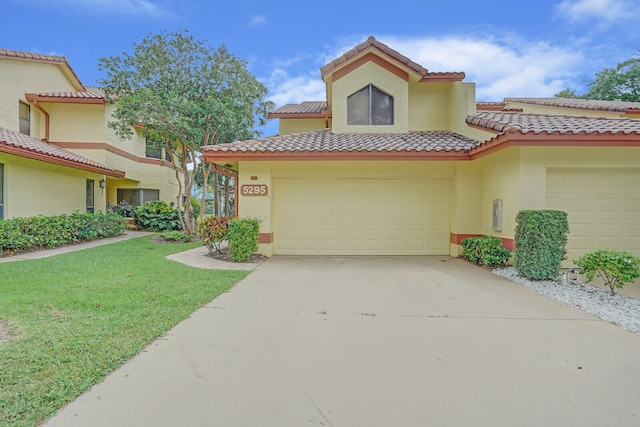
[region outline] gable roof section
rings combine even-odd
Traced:
[[[640,120],[624,118],[554,115],[531,114],[500,111],[502,112],[483,112],[468,116],[466,120],[467,124],[478,126],[486,129],[503,133],[509,131],[525,134],[529,133],[540,134],[632,134],[640,135]]]
[[[485,111],[467,117],[466,121],[468,125],[498,134],[472,150],[472,159],[509,146],[640,146],[640,119],[584,116],[549,115]]]
[[[59,103],[71,103],[94,104],[106,104],[107,102],[103,92],[100,88],[92,87],[87,87],[86,90],[80,91],[57,92],[45,93],[30,93],[26,94],[27,100],[32,101]]]
[[[332,113],[325,101],[304,101],[299,104],[287,104],[274,110],[269,113],[269,118],[322,118],[331,117]]]
[[[387,59],[389,63],[393,63],[391,71],[402,77],[403,70],[395,68],[395,65],[399,65],[404,68],[415,74],[419,77],[421,82],[439,82],[462,81],[466,75],[462,72],[430,72],[424,67],[386,45],[378,41],[371,35],[366,41],[348,51],[336,59],[321,67],[321,74],[323,81],[327,75],[338,73],[338,77],[342,76],[341,70],[353,63],[356,68],[362,63],[370,61],[378,62],[377,58],[383,58]],[[366,51],[375,52],[378,54],[367,54]]]
[[[86,90],[86,87],[82,83],[78,76],[69,64],[67,58],[63,56],[46,55],[19,51],[0,48],[0,58],[35,62],[39,62],[53,64],[60,66],[65,74],[66,74],[74,80],[79,90]]]
[[[508,103],[530,104],[562,108],[566,108],[612,112],[618,112],[626,114],[640,114],[640,102],[615,101],[580,99],[566,98],[505,98],[503,102]]]
[[[209,160],[327,160],[343,160],[366,159],[370,160],[439,159],[444,160],[465,157],[470,150],[482,142],[452,132],[438,131],[411,132],[399,134],[335,134],[328,129],[288,135],[268,137],[260,140],[250,140],[237,143],[224,144],[202,147],[203,156]]]
[[[125,177],[125,172],[117,170],[79,155],[23,134],[0,127],[0,152],[3,152],[23,157],[78,169],[120,178]]]

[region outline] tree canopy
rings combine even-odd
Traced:
[[[190,194],[196,168],[182,167],[188,163],[195,163],[201,146],[254,138],[260,136],[254,127],[266,124],[268,112],[274,105],[265,99],[268,89],[249,72],[247,62],[234,56],[222,45],[214,50],[203,41],[196,40],[186,30],[174,33],[162,32],[145,37],[140,43],[134,43],[130,53],[100,58],[99,69],[107,75],[99,81],[108,101],[114,104],[113,120],[109,124],[121,138],[131,138],[135,126],[140,128],[149,142],[167,150],[175,160],[179,160],[183,163],[173,165],[183,176],[180,181],[186,194]],[[181,187],[177,198],[180,206],[183,191]],[[185,203],[185,211],[189,210],[190,203]],[[194,230],[186,223],[187,232]]]
[[[587,83],[588,91],[584,95],[579,95],[573,90],[568,88],[556,94],[557,97],[572,98],[580,98],[600,100],[616,100],[640,102],[640,54],[618,64],[613,68],[606,68],[596,73],[595,78]]]

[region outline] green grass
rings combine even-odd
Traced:
[[[37,426],[123,363],[182,320],[246,276],[246,271],[221,271],[196,269],[165,259],[166,255],[197,247],[199,243],[173,244],[157,243],[145,237],[43,259],[0,264],[0,321],[7,325],[12,338],[0,344],[0,426]]]

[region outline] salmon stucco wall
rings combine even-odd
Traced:
[[[94,179],[94,201],[95,211],[103,211],[106,204],[105,197],[99,187],[99,181],[105,176],[97,174],[16,156],[0,153],[0,163],[5,164],[4,173],[5,186],[4,203],[4,218],[32,216],[37,214],[44,215],[70,214],[75,211],[86,212],[86,179]]]

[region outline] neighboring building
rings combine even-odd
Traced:
[[[149,200],[175,201],[179,189],[174,169],[159,153],[147,152],[143,135],[137,130],[132,140],[122,140],[107,126],[113,106],[108,104],[99,88],[85,88],[64,57],[36,54],[0,49],[0,218],[92,211],[105,211],[107,203],[116,204],[124,200],[133,205]]]
[[[270,116],[280,119],[280,136],[207,147],[202,151],[206,160],[239,177],[239,215],[262,218],[260,251],[265,254],[332,255],[458,255],[462,238],[486,234],[500,237],[507,248],[513,248],[516,213],[523,209],[560,209],[568,212],[570,227],[568,260],[598,246],[640,252],[640,104],[558,99],[507,98],[501,103],[475,103],[475,84],[464,82],[464,72],[433,73],[372,38],[321,68],[321,75],[326,85],[327,101],[280,106]]]

